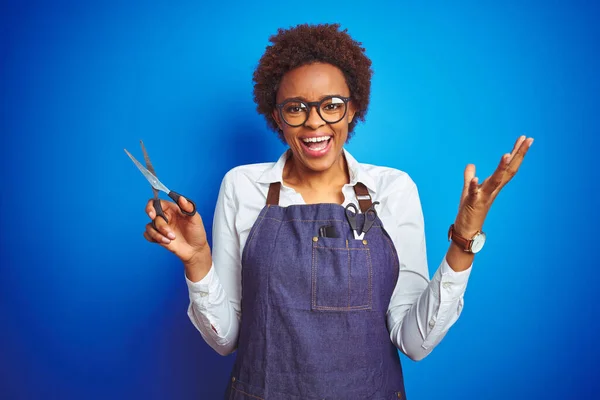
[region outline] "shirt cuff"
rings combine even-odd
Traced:
[[[469,268],[463,271],[454,271],[449,265],[446,258],[444,257],[442,264],[440,267],[442,276],[446,279],[442,279],[444,280],[459,284],[466,284],[469,278],[472,268],[472,263]]]
[[[215,286],[218,286],[218,279],[215,279],[214,264],[212,264],[209,271],[205,277],[198,282],[194,282],[190,281],[184,273],[184,274],[188,289],[190,301],[193,302],[197,302],[204,303],[208,301],[208,296],[210,293],[215,291]]]
[[[438,284],[435,291],[439,293],[439,297],[440,303],[454,302],[459,299],[464,295],[472,268],[472,264],[467,270],[457,272],[450,267],[445,256],[439,269],[437,278]]]

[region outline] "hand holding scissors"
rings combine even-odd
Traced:
[[[189,216],[193,216],[196,212],[196,207],[194,202],[186,198],[193,206],[193,209],[190,213],[179,206],[179,200],[181,196],[179,193],[170,190],[163,184],[159,181],[150,160],[144,145],[142,141],[140,141],[147,168],[143,167],[126,149],[124,150],[148,181],[152,187],[154,195],[153,201],[153,205],[157,216],[162,217],[167,223],[169,222],[162,209],[158,194],[160,190],[167,193],[170,198],[174,200],[179,207],[182,213]]]
[[[152,222],[147,224],[144,236],[148,241],[160,244],[176,254],[184,263],[189,261],[197,254],[208,247],[205,230],[200,217],[196,212],[196,206],[194,202],[178,193],[170,190],[162,183],[158,179],[142,141],[141,144],[144,156],[146,168],[139,162],[125,149],[125,151],[151,185],[154,196],[147,204],[146,211]],[[164,191],[175,203],[160,200],[158,196],[159,191]]]

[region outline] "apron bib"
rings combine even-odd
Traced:
[[[405,399],[402,370],[397,350],[390,339],[386,324],[386,312],[398,278],[399,264],[395,248],[378,217],[362,240],[355,239],[345,214],[345,208],[337,204],[294,205],[286,207],[278,206],[280,183],[271,185],[267,204],[260,213],[249,234],[242,256],[242,277],[241,324],[236,358],[226,397],[231,400],[282,399]],[[365,201],[366,186],[355,187],[363,213],[372,201]],[[339,237],[323,237],[318,234],[323,226],[333,227]],[[358,228],[363,226],[365,216],[357,213]]]

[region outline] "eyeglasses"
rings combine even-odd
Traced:
[[[292,127],[298,127],[304,125],[308,119],[311,107],[316,107],[319,115],[325,122],[331,124],[336,123],[342,120],[346,114],[347,110],[347,104],[351,97],[332,96],[328,96],[317,102],[308,102],[296,99],[290,99],[276,105],[280,115],[284,122]]]

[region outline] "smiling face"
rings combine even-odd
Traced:
[[[348,137],[348,127],[354,116],[355,112],[352,101],[348,101],[346,114],[340,121],[332,124],[324,121],[319,114],[316,107],[310,107],[308,117],[305,123],[298,127],[292,127],[282,120],[278,110],[273,110],[273,116],[279,127],[283,131],[284,137],[293,154],[294,160],[299,166],[314,172],[325,172],[341,160],[342,149]],[[296,68],[286,73],[281,80],[276,99],[278,105],[289,99],[297,99],[307,102],[317,102],[329,96],[350,97],[350,92],[345,80],[344,75],[340,69],[330,64],[320,63],[313,63]]]

